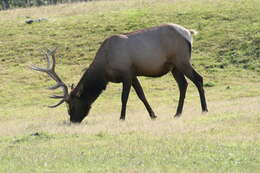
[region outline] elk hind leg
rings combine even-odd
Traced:
[[[185,75],[186,76],[194,83],[198,90],[200,98],[202,111],[204,112],[208,112],[207,106],[206,99],[203,87],[203,77],[195,71],[195,70],[190,63],[187,63],[181,66],[181,70]]]

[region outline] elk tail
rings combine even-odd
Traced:
[[[189,31],[191,34],[192,35],[197,35],[198,33],[199,32],[193,29],[189,29]]]

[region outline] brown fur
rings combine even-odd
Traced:
[[[56,107],[64,102],[67,102],[71,122],[81,122],[88,114],[92,104],[99,96],[106,87],[108,82],[123,83],[123,88],[121,97],[122,105],[120,119],[125,120],[127,102],[131,86],[134,88],[139,98],[144,104],[152,120],[156,117],[145,96],[142,88],[137,76],[159,77],[164,75],[170,71],[178,84],[180,93],[179,97],[179,101],[175,117],[181,116],[187,87],[188,84],[184,76],[189,78],[194,83],[198,89],[200,97],[202,110],[207,112],[207,106],[203,86],[203,78],[195,71],[190,63],[192,43],[192,34],[196,34],[194,30],[188,30],[176,24],[166,24],[159,26],[145,29],[125,34],[115,35],[108,38],[103,42],[90,66],[84,73],[76,87],[68,95],[68,88],[55,72],[55,49],[46,53],[48,65],[46,69],[36,67],[32,67],[33,70],[45,72],[58,83],[49,89],[63,88],[64,96],[53,96],[50,98],[62,99],[59,103],[50,107]],[[52,64],[50,62],[52,58]]]
[[[191,35],[195,33],[195,31],[188,30],[178,25],[172,24],[163,25],[133,32],[112,36],[105,40],[98,51],[92,63],[89,68],[85,73],[71,95],[75,95],[84,102],[88,102],[86,112],[88,112],[92,104],[109,82],[123,83],[123,89],[121,98],[122,104],[120,119],[124,120],[125,118],[126,106],[131,86],[133,86],[138,96],[144,104],[151,118],[156,118],[155,114],[146,99],[141,86],[136,76],[160,77],[171,71],[178,84],[180,92],[179,104],[175,116],[180,116],[183,106],[187,86],[187,82],[184,76],[188,77],[197,87],[200,95],[202,110],[207,112],[207,107],[203,87],[203,79],[193,68],[190,63],[192,38]],[[77,111],[70,114],[72,121],[79,122],[88,114],[80,116],[77,115]],[[77,117],[82,117],[78,119]]]

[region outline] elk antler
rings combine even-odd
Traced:
[[[34,66],[29,67],[33,70],[47,73],[51,78],[57,82],[57,84],[47,89],[54,90],[60,87],[62,88],[64,95],[62,96],[54,95],[49,97],[51,98],[58,99],[62,99],[61,101],[54,105],[47,107],[53,108],[58,106],[66,101],[68,101],[69,96],[68,92],[68,88],[66,84],[62,81],[58,75],[56,74],[55,69],[56,62],[55,57],[55,53],[57,49],[56,47],[55,49],[51,50],[48,49],[47,52],[43,52],[47,61],[47,68],[41,68]],[[52,62],[51,64],[51,60],[52,58]],[[51,59],[50,57],[51,55]]]

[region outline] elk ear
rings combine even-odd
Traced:
[[[80,85],[78,88],[77,93],[76,91],[76,96],[78,97],[82,97],[81,96],[83,92],[83,85]]]
[[[77,97],[80,97],[81,96],[81,92],[78,91],[76,94]]]
[[[71,86],[71,91],[73,91],[75,87],[74,86],[74,82]]]

